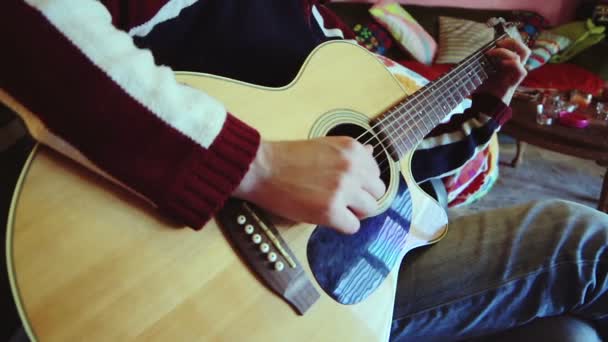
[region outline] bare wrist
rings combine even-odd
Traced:
[[[269,159],[270,147],[270,143],[263,141],[261,141],[253,161],[249,164],[249,169],[242,179],[239,185],[233,193],[233,196],[250,200],[254,194],[268,176],[270,171],[268,157]]]

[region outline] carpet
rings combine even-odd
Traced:
[[[577,158],[554,152],[528,144],[523,155],[523,162],[516,168],[507,165],[515,155],[515,144],[507,138],[500,141],[500,159],[499,178],[488,194],[476,202],[465,207],[449,209],[450,218],[495,208],[511,206],[537,200],[550,199],[564,199],[597,208],[601,188],[606,168],[599,166],[593,161]]]

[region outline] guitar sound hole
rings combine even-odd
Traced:
[[[389,157],[386,151],[377,137],[373,136],[370,133],[368,129],[354,124],[339,124],[328,131],[327,136],[348,136],[356,139],[360,142],[367,145],[368,144],[374,146],[374,155],[381,171],[381,178],[387,187],[390,182],[390,170]]]

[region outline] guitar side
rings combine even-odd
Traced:
[[[299,316],[284,302],[260,283],[239,258],[213,220],[201,232],[173,227],[145,203],[132,195],[44,147],[33,153],[24,171],[12,205],[7,238],[7,252],[13,291],[28,332],[42,340],[122,340],[126,339],[147,340],[325,340],[372,341],[386,339],[392,314],[397,268],[369,298],[356,305],[339,305],[319,288],[322,297],[305,316]],[[258,129],[267,140],[308,139],[319,117],[336,109],[347,109],[373,118],[405,95],[400,86],[374,57],[347,43],[330,43],[315,50],[295,80],[288,86],[277,89],[258,87],[207,75],[178,72],[178,79],[195,87],[200,87],[226,104],[228,110]],[[416,186],[411,177],[408,156],[401,164],[402,173],[409,186],[414,206],[410,248],[436,241],[445,234],[445,212]],[[300,261],[306,261],[306,245],[314,226],[300,224],[292,227],[280,227],[282,234]]]

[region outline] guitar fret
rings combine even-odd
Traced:
[[[475,89],[480,86],[483,82],[480,77],[477,73],[473,73],[472,79],[473,81],[474,86],[475,84]]]
[[[392,115],[393,111],[390,111],[388,117],[380,121],[379,127],[380,127],[379,134],[380,132],[380,140],[382,141],[386,140],[386,143],[383,143],[384,146],[395,159],[402,155],[407,151],[402,148],[402,144],[395,143],[392,139],[402,139],[400,138],[408,135],[403,132],[397,135],[394,131],[395,123],[399,118],[406,119],[403,115]],[[397,123],[396,127],[400,127],[401,125]]]
[[[449,94],[448,101],[448,106],[451,108],[453,108],[458,105],[459,101],[458,101],[454,98],[454,94],[453,91],[448,91],[448,96]]]
[[[396,121],[400,122],[398,125],[401,134],[397,135],[397,137],[402,137],[400,138],[402,141],[403,137],[407,137],[409,140],[409,136],[406,133],[406,128],[404,127],[407,122],[407,118],[403,115],[405,113],[398,109],[397,112],[402,115],[399,115],[396,119]],[[402,143],[398,143],[400,144],[395,144],[395,146],[398,150],[397,153],[402,154],[405,150]]]
[[[421,116],[425,117],[427,116],[426,114],[430,105],[427,100],[426,103],[421,103],[421,100],[419,103],[419,111]],[[422,123],[424,127],[424,131],[428,129],[427,124],[427,120],[421,120]],[[426,97],[423,97],[423,100],[426,100]]]
[[[465,89],[466,95],[463,96],[463,98],[467,96],[474,91],[477,87],[472,81],[469,77],[465,81]]]
[[[478,52],[478,56],[474,56],[460,64],[439,79],[414,93],[384,115],[379,126],[382,133],[386,138],[387,143],[395,153],[395,158],[400,159],[420,141],[460,103],[483,83],[494,71],[492,63],[482,54]]]
[[[437,104],[439,105],[435,106],[432,107],[432,111],[434,115],[434,121],[440,122],[446,114],[450,111],[446,104],[446,100],[439,97],[441,94],[435,91],[430,93],[432,98],[433,98],[432,102]]]
[[[484,65],[486,64],[480,64],[479,67],[479,72],[481,73],[481,77],[484,79],[490,78],[489,77],[488,72],[485,70]]]
[[[458,92],[459,96],[459,100],[461,101],[468,96],[469,92],[470,92],[468,88],[466,87],[466,83],[464,83],[463,86],[464,87],[460,87]],[[463,81],[465,82],[467,81]]]

